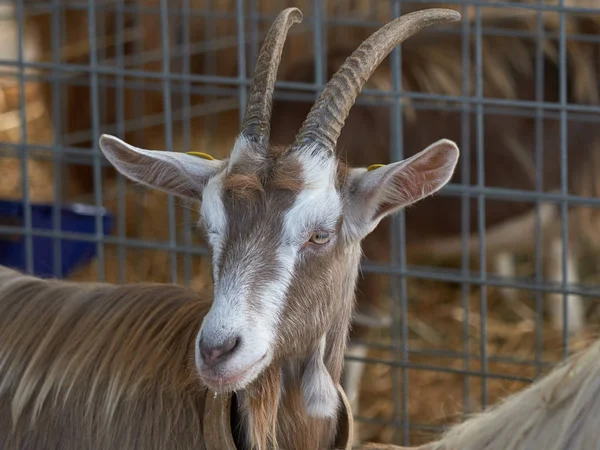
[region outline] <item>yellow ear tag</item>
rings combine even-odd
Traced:
[[[210,160],[214,160],[214,158],[210,155],[205,153],[199,152],[186,152],[186,154],[199,157],[205,159]]]
[[[370,165],[367,169],[369,171],[371,171],[377,169],[377,168],[385,166],[384,164],[372,164],[374,165]]]

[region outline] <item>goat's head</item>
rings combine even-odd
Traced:
[[[335,154],[336,143],[346,118],[362,87],[374,70],[397,44],[426,26],[458,20],[461,16],[452,10],[432,9],[408,14],[391,22],[375,33],[352,54],[329,82],[311,110],[291,146],[275,149],[269,144],[272,97],[284,40],[291,25],[302,20],[302,13],[294,7],[281,12],[269,31],[258,58],[241,132],[228,159],[217,160],[201,155],[138,149],[112,136],[102,135],[99,145],[109,161],[128,178],[173,194],[200,202],[200,221],[206,230],[213,257],[214,302],[201,327],[196,344],[196,361],[200,375],[210,388],[221,391],[245,389],[273,361],[308,357],[318,351],[323,356],[324,337],[333,325],[342,321],[347,329],[360,259],[360,243],[384,217],[435,192],[446,184],[454,171],[459,152],[455,144],[447,140],[438,141],[411,158],[372,170],[365,168],[348,168]]]

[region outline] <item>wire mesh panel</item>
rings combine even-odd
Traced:
[[[549,366],[586,344],[597,328],[598,218],[600,167],[599,89],[600,47],[600,3],[590,1],[462,1],[442,4],[462,13],[460,23],[423,30],[393,51],[367,83],[347,121],[336,151],[353,166],[404,160],[442,137],[454,140],[461,150],[460,164],[449,186],[384,223],[364,242],[365,257],[357,293],[357,309],[346,363],[345,386],[353,399],[360,440],[414,445],[426,442],[466,414],[482,410],[545,372]],[[0,81],[0,212],[1,262],[41,276],[120,283],[142,281],[183,283],[197,289],[212,289],[210,263],[203,235],[195,228],[199,207],[126,181],[111,168],[97,147],[100,135],[108,132],[144,148],[203,152],[226,158],[238,132],[253,66],[265,33],[278,11],[293,5],[304,11],[304,23],[289,30],[276,89],[271,138],[275,144],[289,145],[319,91],[344,60],[367,36],[397,15],[443,3],[421,1],[137,0],[123,1],[21,0],[1,2]]]

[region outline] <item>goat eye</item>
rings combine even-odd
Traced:
[[[311,237],[309,241],[314,244],[321,245],[326,244],[330,239],[330,233],[325,231],[320,231],[312,233]]]

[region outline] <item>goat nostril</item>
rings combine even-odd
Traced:
[[[233,352],[238,346],[240,341],[240,337],[235,337],[230,339],[229,339],[225,345],[224,346],[225,349],[224,352],[226,354]]]
[[[209,364],[213,364],[223,359],[227,356],[231,354],[239,345],[242,340],[238,337],[233,337],[221,344],[216,346],[207,345],[205,341],[200,341],[200,352],[204,363]]]

